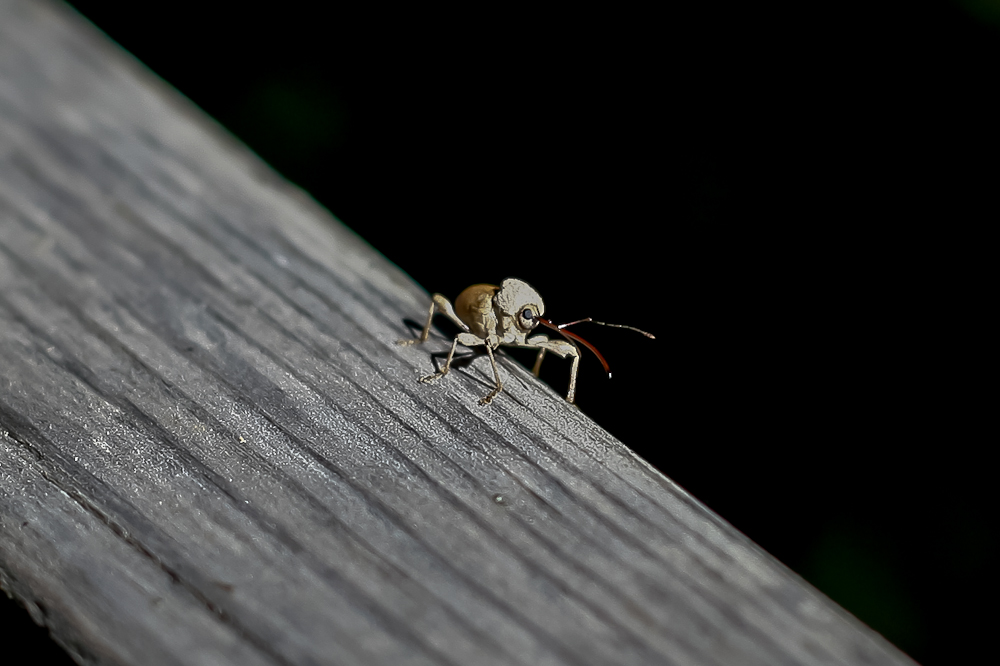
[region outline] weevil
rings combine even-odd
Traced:
[[[454,339],[443,368],[433,374],[421,377],[419,381],[429,384],[448,374],[457,345],[461,344],[468,347],[485,346],[494,374],[495,388],[478,402],[486,406],[502,391],[503,387],[493,351],[502,345],[538,350],[533,372],[537,377],[546,352],[551,352],[562,358],[570,357],[572,361],[567,401],[574,403],[580,354],[577,342],[583,344],[598,357],[609,377],[611,373],[608,364],[598,350],[578,335],[564,329],[569,326],[586,322],[633,330],[651,338],[655,336],[630,326],[603,323],[589,318],[563,324],[555,324],[542,317],[545,307],[539,292],[523,281],[509,277],[499,286],[487,284],[472,285],[459,294],[454,305],[441,294],[434,294],[426,323],[419,338],[400,340],[399,345],[423,344],[428,338],[433,318],[440,311],[461,329]],[[541,334],[528,337],[540,323],[564,335],[567,340],[552,340]]]

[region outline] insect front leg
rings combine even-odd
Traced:
[[[526,345],[518,345],[527,348],[534,348],[539,350],[534,369],[536,377],[546,350],[562,358],[569,356],[572,360],[569,387],[566,398],[567,402],[573,403],[575,399],[576,384],[580,354],[579,349],[569,341],[559,340],[551,340],[542,334],[528,339]]]

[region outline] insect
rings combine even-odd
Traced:
[[[581,323],[590,322],[602,325],[633,330],[651,338],[655,336],[633,327],[599,322],[589,318],[563,324],[555,324],[541,316],[545,311],[544,303],[536,290],[522,280],[507,278],[499,286],[487,284],[472,285],[459,294],[454,305],[441,294],[434,294],[426,323],[419,338],[400,340],[401,345],[419,344],[427,341],[434,315],[440,311],[461,329],[455,337],[443,368],[433,374],[420,378],[420,382],[431,383],[448,374],[457,345],[461,344],[468,347],[484,346],[489,357],[494,374],[495,388],[478,402],[486,406],[504,389],[493,352],[500,345],[537,349],[538,353],[533,371],[537,377],[546,352],[551,352],[562,358],[571,357],[570,381],[566,401],[574,403],[580,353],[577,341],[597,355],[610,379],[610,369],[602,355],[587,341],[564,328]],[[541,334],[527,337],[540,324],[559,332],[566,340],[552,340]]]

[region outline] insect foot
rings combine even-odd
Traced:
[[[633,330],[651,338],[655,336],[633,327],[599,322],[589,318],[563,324],[556,324],[542,317],[545,310],[541,297],[530,285],[518,279],[508,278],[501,285],[477,284],[466,288],[456,299],[454,305],[440,293],[433,296],[425,326],[418,338],[397,341],[401,346],[424,343],[428,338],[433,318],[437,313],[443,314],[461,329],[454,339],[444,367],[437,373],[420,378],[422,383],[433,383],[448,373],[457,345],[461,344],[468,347],[483,346],[489,357],[494,376],[495,388],[478,402],[488,406],[503,388],[493,351],[502,345],[538,350],[533,372],[537,377],[543,356],[548,351],[562,358],[571,357],[570,381],[566,401],[574,403],[580,353],[577,343],[583,344],[596,355],[610,376],[609,366],[601,354],[589,342],[564,328],[586,322]],[[540,324],[556,330],[565,340],[550,340],[544,335],[527,336]]]
[[[502,383],[498,382],[498,385],[491,393],[479,400],[479,405],[484,406],[490,404],[494,398],[503,388]]]
[[[435,383],[439,379],[444,376],[445,373],[438,372],[433,374],[421,377],[418,381],[422,383],[431,384]]]

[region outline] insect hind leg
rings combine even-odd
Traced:
[[[441,294],[433,294],[432,301],[428,313],[426,322],[419,338],[397,340],[397,344],[405,346],[423,343],[428,339],[434,315],[438,312],[444,315],[455,324],[464,332],[468,332],[469,328],[457,315],[450,301]]]

